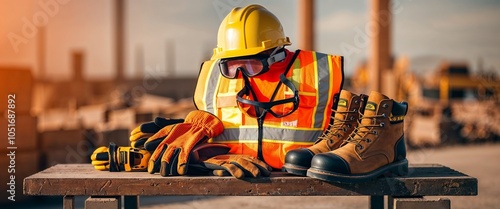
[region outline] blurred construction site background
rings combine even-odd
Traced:
[[[406,122],[406,139],[411,149],[429,147],[499,141],[500,127],[499,93],[500,47],[500,1],[471,1],[453,0],[437,1],[386,0],[354,1],[320,1],[294,0],[264,1],[234,0],[190,1],[74,0],[22,0],[16,1],[0,0],[0,108],[1,117],[0,124],[0,167],[5,168],[9,162],[5,156],[8,152],[7,127],[7,95],[15,93],[16,131],[16,168],[18,195],[22,198],[22,178],[57,163],[90,163],[89,157],[95,147],[106,146],[110,142],[127,146],[129,131],[134,127],[157,116],[182,118],[194,108],[192,98],[200,64],[211,57],[212,50],[216,45],[217,29],[224,16],[234,7],[255,3],[263,5],[280,19],[293,44],[290,49],[312,50],[345,56],[345,88],[358,93],[368,93],[372,90],[380,91],[395,99],[408,101],[410,108]],[[0,172],[1,179],[7,179],[7,172]],[[3,192],[0,201],[7,201]],[[7,190],[6,185],[2,183],[2,191]]]

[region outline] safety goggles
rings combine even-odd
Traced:
[[[277,51],[283,48],[277,48],[270,54],[260,54],[248,56],[232,58],[225,59],[219,60],[218,64],[221,74],[228,79],[232,79],[237,78],[239,70],[247,77],[251,77],[259,75],[268,71],[270,66],[274,63],[281,61],[285,59],[285,50]]]
[[[281,73],[280,78],[280,82],[274,92],[269,102],[261,102],[257,101],[256,97],[253,91],[249,85],[245,85],[245,86],[237,95],[237,104],[241,111],[252,117],[260,119],[264,117],[266,113],[270,113],[277,118],[281,118],[289,115],[293,113],[298,108],[299,102],[299,98],[298,91],[290,80],[286,79],[285,75]],[[293,93],[293,97],[288,98],[280,100],[274,101],[274,98],[281,83],[287,86]]]

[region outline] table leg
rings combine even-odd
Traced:
[[[388,207],[386,208],[390,209],[394,209],[394,198],[396,198],[392,196],[388,196],[388,202],[387,200],[388,204]]]
[[[370,201],[369,208],[372,209],[384,209],[384,196],[370,196]]]
[[[68,195],[69,196],[64,196],[63,199],[63,209],[74,209],[74,196],[70,196]]]
[[[124,196],[124,209],[139,209],[140,205],[139,196]]]

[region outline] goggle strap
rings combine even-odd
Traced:
[[[118,148],[116,144],[112,142],[109,145],[108,149],[109,157],[109,171],[112,172],[117,172],[121,171],[120,168],[118,161],[118,159],[116,159],[116,152]]]
[[[298,92],[297,90],[291,81],[285,78],[287,77],[282,74],[280,76],[281,83],[282,81],[288,88],[294,92],[294,96],[295,97],[282,100],[266,102],[262,102],[245,99],[242,97],[252,90],[246,88],[246,86],[241,90],[237,93],[237,101],[245,104],[266,109],[269,109],[276,105],[278,105],[290,102],[294,102],[294,101],[298,103]],[[294,108],[293,112],[297,108]]]
[[[281,51],[281,52],[271,55],[267,60],[268,64],[268,66],[270,66],[274,63],[279,62],[285,59],[286,55],[286,52],[285,51]]]

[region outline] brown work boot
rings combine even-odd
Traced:
[[[311,147],[292,150],[287,153],[285,157],[285,162],[283,166],[283,170],[289,173],[304,176],[306,176],[307,169],[310,167],[312,158],[316,154],[331,151],[338,148],[342,144],[343,140],[347,139],[357,126],[361,110],[360,109],[364,108],[367,97],[367,95],[357,95],[343,89],[340,94],[337,110],[333,110],[334,114],[331,119],[328,129],[323,133]]]
[[[355,131],[341,147],[330,152],[315,155],[312,160],[310,169],[307,172],[307,176],[328,181],[349,183],[366,181],[375,179],[380,176],[387,175],[390,173],[403,176],[407,174],[408,170],[408,162],[406,159],[406,149],[403,135],[404,117],[406,114],[408,107],[406,102],[399,103],[394,101],[386,96],[377,92],[372,91],[370,94],[360,121]]]

